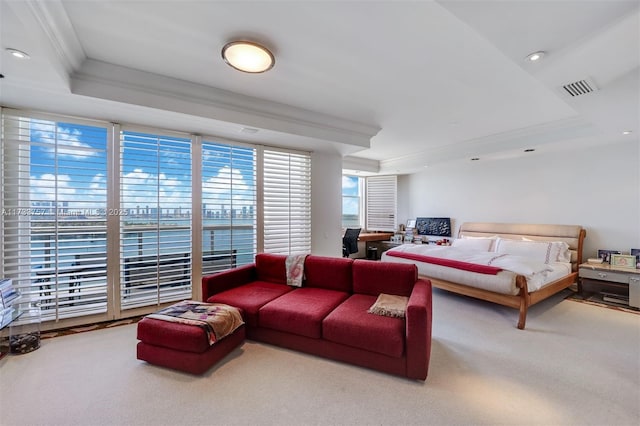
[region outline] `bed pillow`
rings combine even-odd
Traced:
[[[491,251],[492,245],[495,240],[488,238],[462,238],[453,240],[452,247],[456,247],[460,249],[487,252]]]
[[[498,238],[498,236],[497,235],[489,236],[467,236],[463,235],[462,237],[463,239],[478,240],[490,240],[491,244],[488,251],[492,252],[495,251],[495,243]]]
[[[572,256],[571,251],[569,246],[566,242],[560,241],[552,242],[550,243],[559,250],[558,262],[571,262],[571,258]],[[536,241],[525,237],[522,237],[522,241]]]
[[[496,252],[521,256],[546,263],[546,264],[558,262],[570,262],[570,253],[568,244],[564,242],[547,242],[529,241],[513,240],[498,238],[496,241]]]

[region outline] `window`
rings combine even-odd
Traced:
[[[342,228],[361,228],[363,223],[362,216],[362,179],[356,176],[342,175]]]
[[[106,251],[107,231],[106,221],[107,193],[106,185],[108,128],[92,123],[59,121],[45,117],[26,116],[17,111],[3,110],[2,131],[2,210],[0,255],[2,259],[2,276],[13,278],[16,287],[27,297],[38,298],[41,302],[43,320],[56,320],[84,315],[105,313],[107,309]]]
[[[191,298],[191,284],[191,142],[190,138],[149,134],[130,131],[121,131],[120,207],[112,213],[120,215],[120,255],[121,275],[120,284],[121,308],[126,309]]]
[[[203,275],[209,274],[241,265],[253,263],[256,251],[256,224],[257,216],[256,193],[256,149],[251,147],[241,147],[205,141],[202,144],[202,237]]]
[[[311,159],[309,153],[294,153],[265,149],[264,154],[263,186],[264,200],[264,252],[288,254],[302,254],[311,252]]]
[[[390,176],[375,176],[367,177],[366,182],[366,203],[367,207],[366,220],[366,226],[367,230],[378,231],[394,231],[396,228],[396,218],[397,214],[396,210],[397,198],[397,178],[394,174]]]
[[[208,138],[164,131],[144,130],[103,122],[28,113],[2,108],[2,142],[0,146],[0,177],[2,185],[0,228],[0,277],[11,278],[21,293],[41,301],[43,321],[65,321],[60,326],[107,320],[152,312],[158,305],[195,297],[193,282],[199,282],[199,273],[208,274],[253,262],[257,250],[275,253],[309,253],[311,249],[311,154],[246,145],[215,142]]]

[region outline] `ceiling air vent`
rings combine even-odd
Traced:
[[[567,84],[562,87],[566,93],[573,97],[587,94],[598,90],[594,82],[590,79],[584,79],[571,83]]]

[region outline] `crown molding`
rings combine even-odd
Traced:
[[[71,93],[105,99],[203,117],[236,124],[357,146],[361,148],[370,148],[370,139],[380,131],[379,127],[346,120],[336,117],[236,93],[208,86],[129,68],[90,59],[86,59],[71,77]]]
[[[69,75],[79,68],[86,57],[85,53],[66,12],[65,8],[60,0],[37,1],[29,0],[23,4],[30,9],[29,10],[48,39],[58,60]]]

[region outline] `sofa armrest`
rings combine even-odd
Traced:
[[[215,294],[240,286],[256,280],[257,274],[255,264],[249,264],[210,275],[204,276],[202,278],[202,300],[205,301]]]
[[[427,376],[428,370],[431,347],[432,317],[432,288],[430,280],[418,279],[415,284],[409,299],[406,311],[406,346],[407,368],[407,377],[416,379],[425,380]]]

